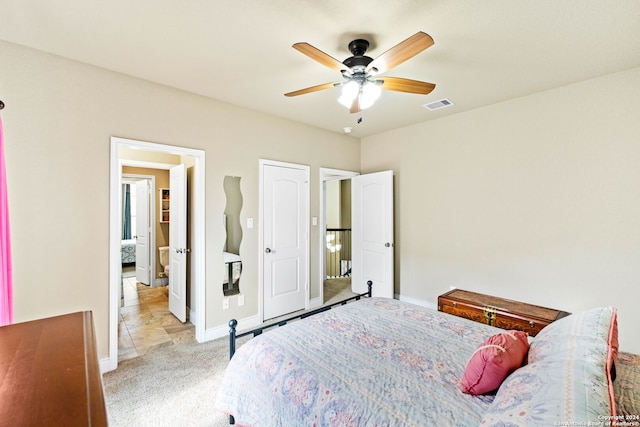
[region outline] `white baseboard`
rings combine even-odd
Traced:
[[[117,367],[117,362],[113,363],[109,357],[105,357],[107,358],[100,359],[99,362],[99,367],[101,374],[115,370]]]
[[[397,294],[393,296],[395,297],[393,298],[416,305],[429,308],[436,310],[437,310],[437,304],[424,300],[416,298],[403,296],[398,294]]]
[[[322,304],[322,300],[319,296],[318,298],[311,299],[309,302],[309,309],[313,309],[321,306]]]
[[[220,325],[206,330],[205,333],[205,341],[212,340],[227,336],[229,332],[229,325]],[[243,319],[238,320],[238,324],[236,328],[239,331],[248,330],[256,328],[262,324],[257,314]],[[314,309],[322,306],[322,299],[321,297],[310,299],[308,309]]]
[[[209,341],[223,337],[228,336],[229,332],[229,325],[221,325],[211,328],[207,329],[205,332],[205,341]],[[236,328],[239,331],[250,329],[260,326],[262,323],[259,319],[258,314],[250,317],[238,320],[238,324]]]

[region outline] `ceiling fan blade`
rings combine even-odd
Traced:
[[[359,101],[359,96],[355,96],[354,100],[350,109],[350,113],[357,113],[361,111]]]
[[[347,72],[349,71],[348,67],[341,62],[311,45],[305,42],[298,42],[300,43],[295,43],[292,47],[297,50],[306,55],[312,59],[331,69],[335,70],[339,72]]]
[[[403,78],[391,77],[381,77],[374,80],[382,82],[381,89],[419,94],[426,95],[433,91],[436,85],[431,83]]]
[[[338,83],[327,83],[319,85],[318,85],[306,88],[291,92],[285,94],[285,96],[290,97],[296,96],[309,93],[326,89],[333,88]]]
[[[368,65],[367,70],[371,74],[377,74],[385,72],[393,68],[416,55],[434,44],[433,38],[424,32],[418,32],[385,52],[376,58]]]

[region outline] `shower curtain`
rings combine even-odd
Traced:
[[[8,203],[6,177],[2,121],[0,117],[0,326],[8,325],[13,322],[12,278],[10,235]]]
[[[131,209],[130,184],[122,184],[122,193],[123,197],[122,204],[123,208],[122,223],[122,240],[129,240],[132,238],[131,225]]]

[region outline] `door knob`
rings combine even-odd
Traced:
[[[266,248],[265,251],[265,253],[271,253],[271,249],[270,248]]]
[[[386,244],[385,242],[385,247],[391,247],[391,245],[388,241]]]

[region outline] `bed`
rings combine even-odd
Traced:
[[[525,339],[528,352],[520,367],[501,380],[497,389],[489,392],[470,394],[461,392],[461,381],[469,372],[472,360],[482,359],[492,346],[482,346],[497,336],[505,336],[503,330],[393,299],[367,298],[286,325],[247,341],[233,355],[216,398],[215,408],[235,417],[236,424],[250,426],[517,426],[600,425],[627,415],[616,411],[612,374],[618,366],[618,376],[625,378],[623,386],[615,391],[626,396],[625,412],[637,411],[639,375],[629,374],[640,362],[631,355],[618,356],[616,310],[611,307],[602,307],[569,316],[544,328],[536,338]]]
[[[136,259],[136,240],[134,239],[121,240],[121,263],[126,264],[135,263]]]

